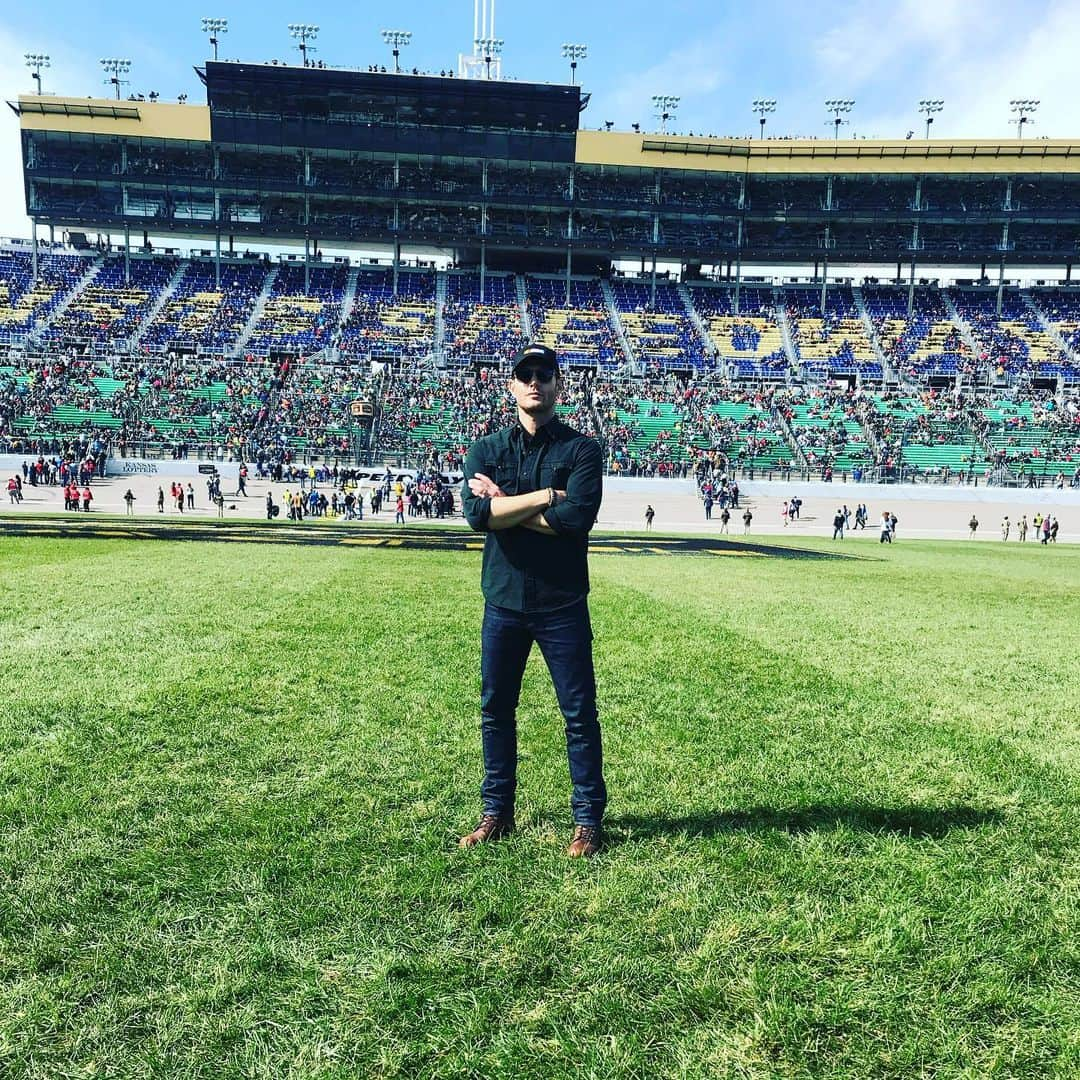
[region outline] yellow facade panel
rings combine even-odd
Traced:
[[[1080,173],[1080,142],[1069,140],[793,140],[719,139],[583,130],[576,134],[576,163],[740,174],[744,172],[769,175],[914,175]]]
[[[76,98],[28,95],[19,95],[21,129],[26,130],[209,142],[210,138],[210,111],[208,106],[119,101],[110,99]]]

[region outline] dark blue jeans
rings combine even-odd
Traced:
[[[517,745],[516,712],[524,670],[534,640],[539,646],[549,670],[564,719],[572,789],[571,808],[575,824],[600,825],[608,797],[603,779],[601,733],[598,721],[592,651],[592,632],[586,600],[551,612],[521,613],[487,603],[482,628],[482,681],[481,726],[485,775],[481,790],[484,813],[508,813],[513,810],[516,790]]]

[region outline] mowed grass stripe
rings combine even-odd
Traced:
[[[37,542],[46,580],[18,572],[5,583],[4,693],[0,928],[0,1065],[14,1076],[95,1069],[106,1075],[487,1076],[1068,1075],[1077,1061],[1076,824],[1067,770],[968,723],[941,724],[950,688],[913,695],[878,671],[838,670],[820,630],[837,586],[856,589],[867,566],[795,562],[610,559],[594,561],[598,672],[612,795],[610,849],[590,866],[566,862],[568,784],[561,727],[545,671],[534,656],[522,695],[521,834],[499,847],[462,856],[452,842],[477,810],[478,557],[220,545],[144,545]],[[807,640],[746,630],[744,607],[759,603],[750,584],[764,573],[763,589],[796,588],[811,622]],[[102,641],[86,678],[69,650]],[[965,642],[919,642],[928,660]],[[892,629],[871,620],[867,645],[883,644]],[[944,593],[943,614],[963,598],[962,582]],[[51,641],[70,652],[63,664],[48,656]],[[929,551],[924,576],[945,574]],[[730,598],[720,609],[706,599],[717,588]],[[1017,597],[1019,619],[1038,601]]]

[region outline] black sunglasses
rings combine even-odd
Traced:
[[[534,378],[541,383],[546,383],[552,381],[555,376],[555,370],[551,368],[534,367],[516,369],[514,375],[517,380],[525,384],[530,383]]]

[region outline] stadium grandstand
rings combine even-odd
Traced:
[[[92,439],[119,455],[228,456],[261,462],[319,459],[459,462],[467,442],[505,417],[506,361],[526,339],[551,344],[570,372],[564,415],[603,440],[609,469],[643,475],[697,475],[710,470],[846,475],[856,479],[1080,483],[1080,286],[1071,275],[1080,247],[1080,156],[1071,140],[763,140],[586,130],[579,121],[589,97],[573,85],[212,60],[200,68],[206,104],[25,95],[16,100],[31,235],[0,248],[0,450],[49,453]],[[1020,282],[1018,267],[1044,276]]]

